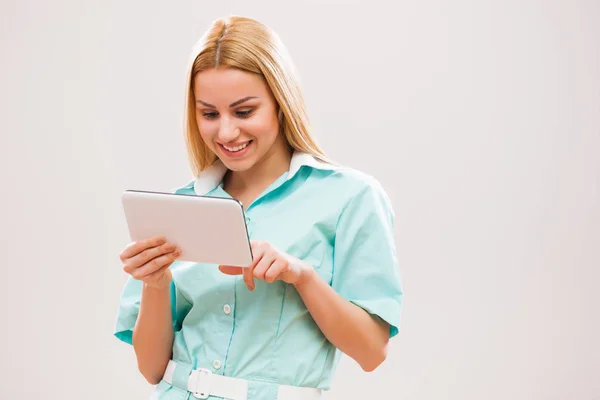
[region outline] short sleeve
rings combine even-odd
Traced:
[[[132,336],[139,312],[142,288],[142,282],[134,279],[130,276],[126,282],[121,294],[114,331],[114,335],[120,340],[128,344],[132,344]],[[174,282],[172,281],[170,287],[171,306],[173,326],[174,331],[179,331],[185,317],[189,311],[191,305],[187,299],[181,295],[177,289]]]
[[[377,181],[371,182],[349,201],[342,213],[337,225],[335,237],[332,286],[341,296],[372,314],[377,316],[390,324],[390,338],[397,334],[400,320],[403,293],[393,229],[395,216],[389,198]]]

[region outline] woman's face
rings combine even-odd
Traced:
[[[268,155],[285,148],[285,140],[282,135],[278,135],[279,129],[277,114],[277,104],[267,84],[261,76],[232,68],[209,69],[196,74],[193,84],[194,97],[196,101],[196,118],[200,134],[206,144],[222,161],[228,169],[235,171],[247,170]]]

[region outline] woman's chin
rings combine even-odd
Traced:
[[[226,157],[222,157],[221,160],[223,163],[229,170],[237,172],[245,171],[249,169],[254,165],[254,161],[252,157],[245,158],[241,159],[230,159]]]

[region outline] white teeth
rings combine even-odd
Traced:
[[[248,144],[251,142],[246,142],[245,144],[235,147],[231,148],[224,145],[222,146],[227,150],[232,152],[236,152],[241,150],[248,146]]]

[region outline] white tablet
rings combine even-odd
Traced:
[[[126,190],[122,196],[122,202],[132,242],[156,236],[162,236],[180,248],[182,253],[178,260],[204,263],[240,266],[246,266],[252,264],[252,255],[244,211],[241,203],[236,199],[133,190]]]

